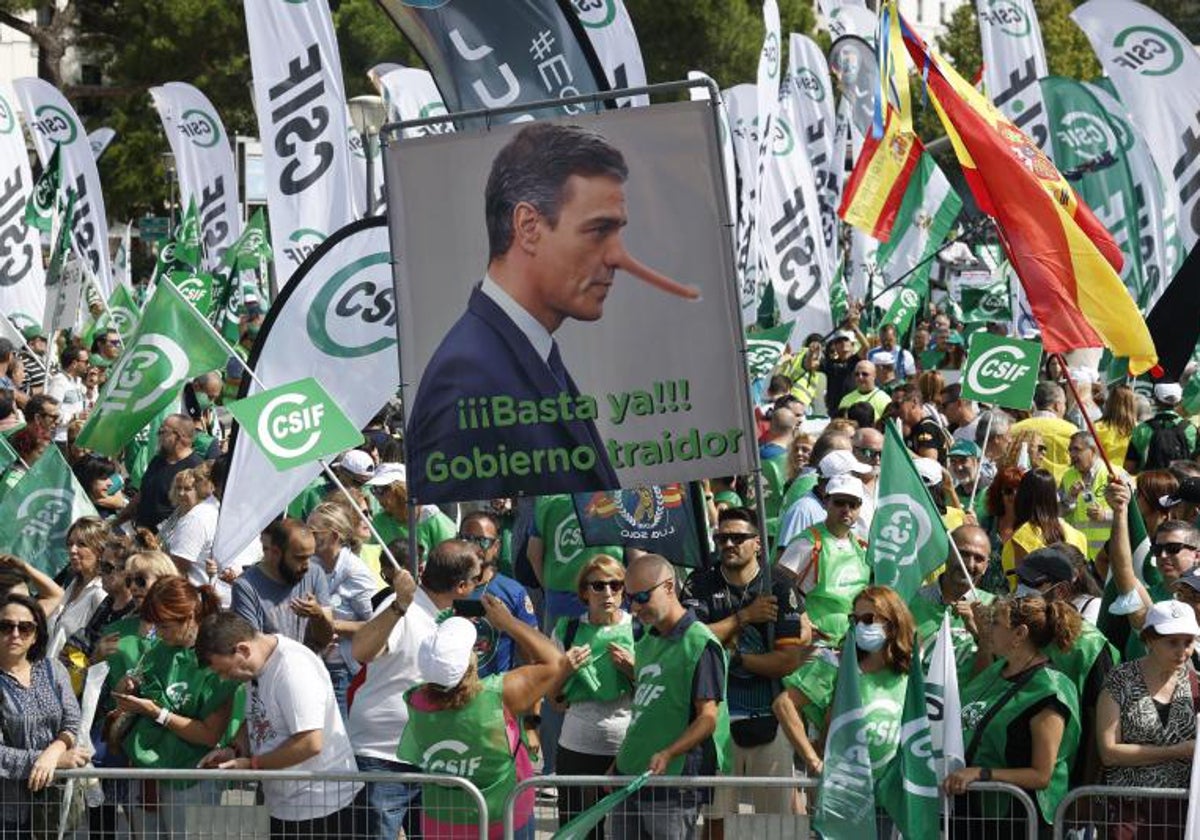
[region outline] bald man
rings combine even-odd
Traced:
[[[867,402],[875,411],[874,419],[877,423],[891,402],[891,397],[876,384],[876,368],[873,363],[863,360],[856,364],[853,372],[854,390],[846,394],[838,404],[838,414],[844,416],[846,411],[852,406],[861,402]]]

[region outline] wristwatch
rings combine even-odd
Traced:
[[[992,781],[992,768],[986,767],[981,767],[978,781],[987,782]]]
[[[398,617],[403,617],[406,613],[407,609],[405,607],[401,607],[398,598],[392,600],[390,607],[391,611]]]

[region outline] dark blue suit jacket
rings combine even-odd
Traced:
[[[618,488],[619,483],[594,422],[577,420],[484,428],[460,428],[458,400],[503,395],[518,400],[557,399],[564,390],[576,397],[579,392],[568,374],[564,388],[515,323],[477,286],[472,290],[466,311],[444,337],[424,371],[407,420],[408,483],[416,498],[424,503],[495,498],[519,494],[548,494]],[[426,469],[431,455],[441,453],[443,466],[459,455],[471,459],[474,448],[496,456],[502,443],[508,453],[589,446],[596,452],[595,467],[587,471],[573,470],[461,480],[430,481]]]

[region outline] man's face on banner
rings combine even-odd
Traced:
[[[551,319],[560,322],[568,318],[594,322],[602,317],[604,302],[613,283],[616,262],[625,251],[620,232],[627,222],[624,188],[620,181],[605,176],[589,177],[571,175],[564,186],[564,197],[557,224],[552,227],[548,218],[542,216],[539,221],[540,232],[533,261],[540,304]]]

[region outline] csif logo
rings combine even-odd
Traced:
[[[172,277],[172,281],[183,298],[196,307],[208,297],[210,290],[203,276],[192,274],[177,281]]]
[[[326,235],[317,230],[309,228],[302,228],[293,232],[288,238],[289,245],[283,249],[283,253],[297,266],[301,265],[308,256],[326,239]]]
[[[126,336],[130,335],[137,321],[137,317],[129,308],[122,306],[115,306],[111,308],[111,324],[122,336]]]
[[[137,413],[156,406],[164,397],[171,397],[187,377],[189,366],[188,354],[174,339],[159,333],[149,333],[142,336],[122,355],[110,376],[108,389],[98,408],[103,411]],[[138,400],[133,400],[137,393],[146,391],[145,382],[153,383],[153,388]]]
[[[11,134],[16,127],[16,115],[10,103],[2,96],[0,96],[0,134]]]
[[[1011,0],[991,0],[987,8],[980,11],[979,15],[981,22],[985,22],[1014,38],[1022,38],[1029,35],[1031,31],[1031,24],[1028,15]]]
[[[201,109],[189,109],[183,113],[177,126],[179,132],[197,146],[201,148],[211,148],[217,144],[220,139],[220,130],[214,118]]]
[[[305,394],[289,392],[278,395],[270,400],[264,408],[258,420],[257,430],[259,444],[270,454],[279,460],[290,460],[302,458],[310,452],[320,440],[322,423],[327,407],[318,400],[312,400]]]
[[[462,741],[450,739],[437,742],[426,749],[422,756],[423,769],[427,772],[448,774],[468,777],[477,772],[482,762],[482,757],[470,755],[470,747]]]
[[[780,62],[780,50],[777,32],[768,32],[762,48],[762,57],[766,59],[769,78],[773,79],[778,78]]]
[[[78,138],[78,129],[73,118],[63,110],[54,105],[44,105],[36,109],[33,124],[34,129],[50,142],[61,145],[70,145]]]
[[[780,115],[776,115],[772,123],[772,154],[777,157],[785,157],[791,153],[795,147],[794,133],[788,122]]]
[[[1006,390],[1030,371],[1030,364],[1023,364],[1027,355],[1018,347],[1011,345],[1000,345],[989,349],[980,355],[967,373],[968,384],[976,393],[988,396],[998,394]]]
[[[611,24],[616,16],[616,9],[615,0],[571,0],[571,4],[580,23],[585,27],[595,29],[601,29]]]
[[[927,543],[933,534],[933,525],[924,507],[914,504],[906,494],[890,494],[879,499],[875,516],[882,524],[875,539],[877,580],[884,585],[894,585],[900,569],[914,563],[921,547]]]
[[[1182,65],[1184,57],[1183,48],[1173,36],[1159,28],[1140,25],[1126,28],[1115,36],[1112,47],[1114,54],[1112,60],[1116,65],[1146,76],[1156,77],[1170,75]]]
[[[901,304],[907,309],[914,309],[918,307],[920,303],[920,296],[915,290],[909,287],[904,287],[899,294]]]
[[[43,488],[32,492],[23,500],[16,512],[16,519],[21,525],[21,536],[27,539],[35,538],[47,541],[54,541],[63,539],[71,522],[74,495],[71,490],[63,488]]]
[[[820,102],[824,101],[826,94],[824,85],[821,79],[809,68],[805,67],[800,69],[796,75],[796,83],[812,101]]]
[[[336,271],[324,284],[314,298],[306,320],[307,331],[311,340],[323,353],[340,358],[356,358],[380,352],[394,345],[396,341],[395,327],[397,318],[394,293],[389,269],[390,253],[382,252],[360,258]]]
[[[1091,158],[1096,158],[1106,153],[1115,154],[1118,150],[1118,141],[1108,123],[1101,117],[1094,113],[1083,111],[1072,111],[1063,115],[1057,134],[1060,140],[1068,146],[1077,154]]]

